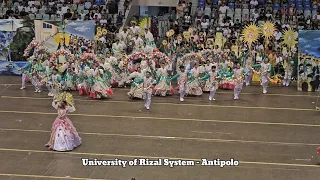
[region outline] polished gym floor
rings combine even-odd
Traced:
[[[127,95],[128,89],[115,89],[112,97],[102,100],[94,100],[87,97],[79,96],[74,92],[76,112],[68,114],[83,140],[83,145],[70,152],[58,152],[47,150],[44,146],[49,140],[51,126],[56,116],[56,111],[51,105],[52,99],[47,96],[48,92],[34,93],[33,87],[29,84],[25,90],[20,90],[20,77],[0,76],[0,180],[39,180],[62,179],[77,180],[84,179],[129,180],[134,177],[138,180],[289,180],[318,180],[320,173],[320,158],[315,149],[320,145],[320,112],[314,110],[317,102],[318,93],[297,92],[296,87],[273,86],[269,88],[268,94],[262,94],[262,87],[256,86],[244,87],[239,100],[233,100],[233,91],[227,91],[219,90],[215,97],[216,101],[209,101],[206,93],[201,97],[186,97],[184,102],[180,104],[178,95],[167,97],[153,97],[150,111],[145,109],[143,101],[129,99]],[[105,160],[112,160],[116,159],[125,160],[144,159],[155,160],[160,159],[200,161],[204,158],[211,160],[217,159],[226,160],[234,159],[239,161],[239,166],[226,166],[222,168],[215,166],[176,166],[172,168],[168,166],[129,166],[125,168],[118,166],[82,166],[82,158]]]

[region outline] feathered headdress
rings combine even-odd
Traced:
[[[65,92],[62,93],[57,96],[57,100],[60,102],[64,102],[64,101],[68,104],[73,106],[74,104],[74,99],[72,94]]]

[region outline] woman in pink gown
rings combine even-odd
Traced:
[[[57,151],[70,151],[72,150],[81,144],[81,139],[78,134],[75,127],[73,125],[69,118],[67,117],[67,113],[76,111],[74,106],[69,104],[65,101],[60,102],[56,100],[55,99],[52,103],[53,107],[58,110],[58,116],[54,122],[52,126],[51,132],[51,136],[49,141],[46,145],[49,149]]]

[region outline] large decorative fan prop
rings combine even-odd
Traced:
[[[74,105],[74,99],[72,94],[66,92],[62,92],[64,93],[60,93],[57,97],[56,100],[60,102],[60,103],[65,102],[69,105],[75,106]]]
[[[291,28],[283,32],[283,43],[286,44],[289,49],[292,49],[290,48],[298,43],[297,41],[297,38],[295,34],[295,30],[294,32]]]
[[[269,39],[273,36],[276,29],[275,28],[274,24],[268,21],[266,22],[262,25],[262,30],[261,28],[262,34],[263,35],[265,39]]]
[[[244,42],[246,42],[249,46],[251,49],[251,45],[257,41],[259,37],[260,32],[259,30],[259,26],[258,28],[255,24],[251,24],[251,25],[246,26],[242,32],[241,36]]]

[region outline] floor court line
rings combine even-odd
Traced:
[[[56,154],[66,154],[75,155],[90,156],[100,156],[104,157],[121,158],[128,158],[132,159],[135,158],[160,159],[181,160],[201,161],[201,159],[188,158],[174,157],[151,156],[137,155],[130,155],[110,154],[95,153],[77,152],[73,151],[69,152],[65,152],[49,151],[50,150],[45,151],[39,150],[19,149],[14,149],[0,148],[0,151],[15,152],[39,153]],[[280,166],[297,167],[305,167],[320,168],[320,166],[318,165],[304,164],[281,163],[265,162],[257,162],[243,161],[239,160],[239,165],[243,164],[258,165]]]
[[[316,95],[297,94],[279,94],[275,93],[263,94],[256,92],[258,93],[246,93],[244,92],[240,94],[245,95],[256,95],[271,96],[275,96],[292,97],[316,97]],[[21,86],[21,84],[0,84],[2,86],[9,86],[7,85],[14,86]],[[129,89],[121,88],[112,88],[120,91],[129,91]],[[218,92],[220,91],[216,92],[216,94],[233,94],[233,92]],[[25,85],[28,87],[32,87],[32,85]]]
[[[139,119],[150,120],[158,120],[177,121],[186,121],[203,122],[207,122],[226,123],[245,124],[267,125],[273,125],[292,126],[312,127],[320,127],[320,123],[319,125],[315,124],[294,124],[290,123],[262,122],[245,121],[241,121],[215,120],[195,119],[172,118],[164,117],[165,118],[159,117],[146,117],[148,116],[143,117],[127,116],[107,115],[87,114],[68,114],[68,116],[77,116],[94,117],[98,117],[115,118],[119,118],[129,120]],[[28,114],[47,115],[57,115],[56,113],[42,112],[32,112],[16,111],[12,111],[0,110],[0,113],[5,113],[24,114]]]
[[[34,178],[40,178],[55,179],[61,179],[76,180],[108,180],[106,179],[100,179],[84,178],[79,178],[71,177],[65,176],[67,177],[51,176],[46,176],[36,175],[32,175],[16,174],[8,174],[0,173],[0,176],[4,176],[19,177]]]
[[[261,91],[257,91],[257,93],[251,93],[241,92],[241,95],[253,95],[270,96],[275,96],[292,97],[308,97],[313,98],[311,97],[316,97],[316,95],[312,95],[300,94],[279,94],[275,93],[263,94],[259,92]],[[223,92],[219,91],[215,93],[217,94],[228,94],[233,95],[233,91],[227,92]],[[118,88],[114,88],[120,91],[129,91],[129,89]]]
[[[152,104],[163,105],[183,106],[206,107],[210,107],[223,108],[230,108],[249,109],[254,109],[273,110],[279,110],[298,111],[317,111],[314,109],[310,109],[296,108],[276,107],[265,107],[259,106],[261,107],[245,106],[241,106],[221,105],[214,105],[210,104],[204,105],[200,104],[196,104],[176,103],[165,103],[155,102]],[[134,104],[141,104],[141,102],[133,101],[115,101],[109,100],[103,101],[89,100],[75,99],[76,101],[102,103],[115,103]],[[23,99],[42,100],[49,100],[53,98],[31,97],[26,97],[4,96],[0,96],[0,98],[7,99]]]
[[[165,136],[157,136],[145,135],[115,134],[98,133],[90,132],[77,132],[80,134],[87,135],[104,136],[121,137],[130,138],[151,139],[172,140],[176,140],[174,141],[181,140],[199,141],[206,142],[229,143],[240,143],[261,144],[275,145],[290,146],[319,146],[319,144],[301,143],[294,143],[282,142],[262,141],[254,141],[244,140],[224,139],[204,138],[197,138],[185,137],[175,136],[171,137]],[[10,129],[0,128],[1,131],[8,131],[29,132],[49,133],[52,131],[44,130],[35,130],[15,129]]]
[[[11,85],[9,85],[7,86],[2,90],[6,90],[11,87]]]

